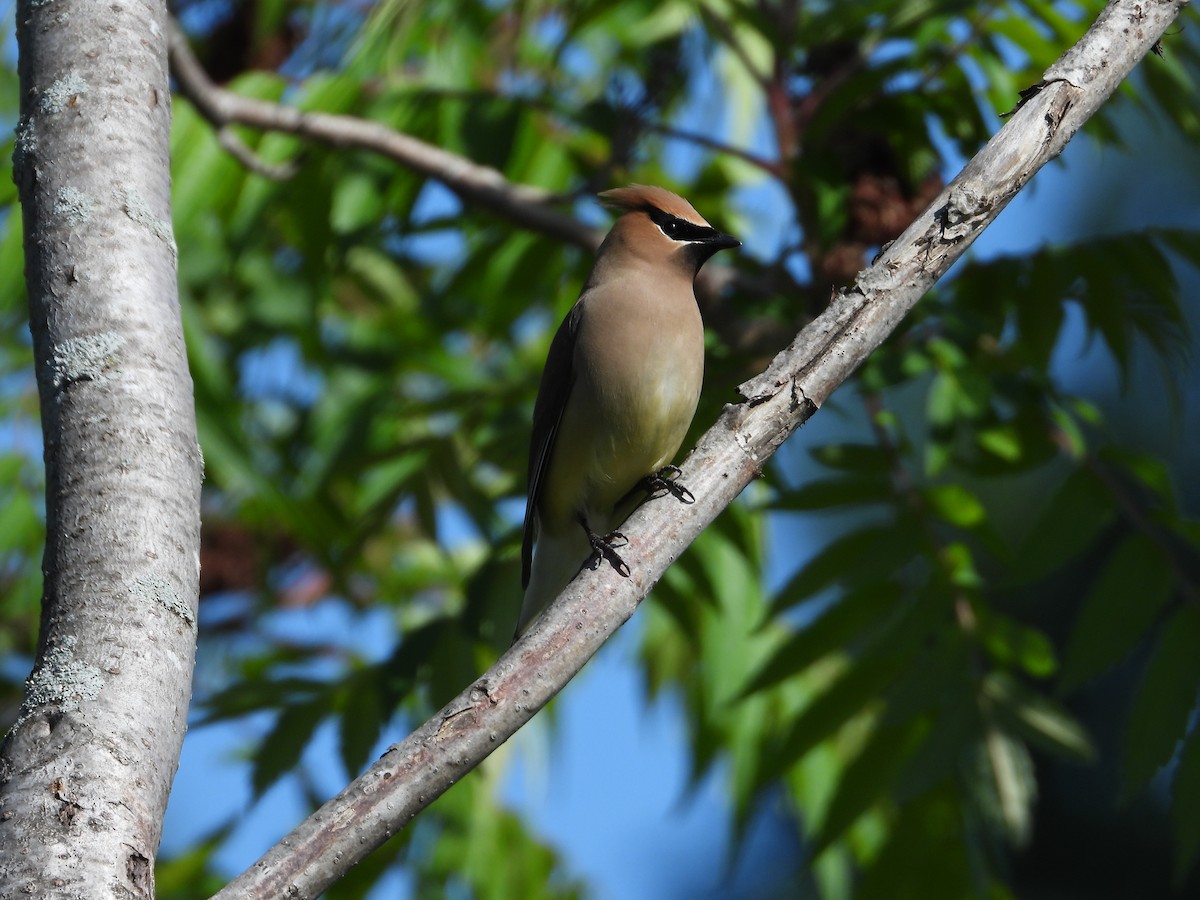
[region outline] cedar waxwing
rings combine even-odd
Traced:
[[[630,572],[615,550],[625,538],[614,530],[637,505],[639,485],[650,494],[666,491],[684,502],[693,502],[690,492],[672,479],[679,471],[669,466],[690,426],[702,386],[704,355],[703,325],[694,292],[694,280],[704,262],[719,250],[741,246],[738,240],[711,227],[686,200],[660,187],[636,185],[599,194],[606,204],[622,212],[600,247],[583,291],[551,342],[534,411],[522,553],[522,583],[526,590],[516,634],[522,634],[534,616],[558,596],[586,562],[606,559],[625,576]]]

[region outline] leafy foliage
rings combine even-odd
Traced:
[[[1039,890],[1055,876],[1028,866],[1061,799],[1053,759],[1079,767],[1120,757],[1124,803],[1143,802],[1152,779],[1171,783],[1176,890],[1194,889],[1200,841],[1200,738],[1195,734],[1200,534],[1168,468],[1135,436],[1107,427],[1100,402],[1067,391],[1062,348],[1081,334],[1102,349],[1130,390],[1144,383],[1148,359],[1161,367],[1161,417],[1181,408],[1190,341],[1180,281],[1200,266],[1200,231],[1185,227],[1131,230],[1011,256],[969,259],[940,286],[832,404],[861,427],[830,438],[820,415],[802,437],[806,449],[774,458],[764,486],[727,512],[669,572],[639,616],[646,694],[676,696],[686,708],[694,779],[721,768],[740,829],[766,800],[780,796],[804,835],[804,891],[829,898],[1007,896]],[[180,290],[207,476],[199,711],[202,724],[267,713],[273,722],[250,754],[256,796],[304,769],[304,745],[331,722],[347,776],[362,768],[387,730],[421,720],[503,650],[517,613],[517,522],[533,393],[553,328],[574,298],[590,264],[585,254],[466,205],[444,188],[370,154],[242,128],[236,133],[266,164],[294,164],[293,176],[274,181],[239,165],[193,106],[177,98],[172,139]],[[208,68],[237,93],[308,110],[360,116],[493,168],[509,181],[548,189],[588,222],[600,221],[583,196],[629,180],[679,186],[709,218],[749,237],[734,283],[736,306],[711,317],[711,369],[697,431],[774,346],[758,336],[793,333],[939,190],[953,154],[971,155],[1047,66],[1081,34],[1100,3],[904,3],[582,2],[567,4],[384,0],[376,5],[240,3],[214,18],[209,4],[179,4]],[[457,786],[330,894],[363,897],[390,868],[402,865],[418,896],[579,897],[586,889],[495,793],[502,771],[495,760]],[[0,650],[30,651],[34,639],[41,522],[36,441],[23,439],[0,457]],[[0,414],[7,434],[29,435],[36,404],[21,310],[19,219],[11,186],[0,188]],[[295,642],[268,627],[281,611],[318,603],[389,609],[397,636],[393,652],[375,658],[322,636]],[[1185,28],[1123,93],[1193,138],[1198,45]],[[223,830],[159,869],[160,896],[193,897],[217,883],[211,859],[229,835]],[[1120,146],[1128,104],[1111,104],[1088,127],[1093,141]],[[818,547],[788,542],[793,521],[833,522]],[[785,209],[774,233],[761,224],[762,196]],[[216,615],[222,594],[239,598],[234,615]],[[1120,749],[1102,737],[1121,721]]]

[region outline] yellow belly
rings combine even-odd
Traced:
[[[701,378],[650,362],[636,378],[609,378],[598,387],[588,378],[579,378],[561,423],[549,470],[540,515],[542,527],[562,531],[583,514],[592,530],[604,533],[620,524],[613,519],[618,504],[642,478],[656,472],[673,459],[690,426],[699,395]]]

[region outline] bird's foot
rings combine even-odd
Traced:
[[[592,571],[598,568],[602,561],[608,561],[617,572],[623,577],[629,578],[632,571],[615,549],[627,545],[628,541],[622,533],[614,531],[602,536],[592,533],[589,528],[588,537],[592,547],[592,554],[587,564]]]
[[[679,467],[672,465],[667,465],[654,474],[647,476],[640,481],[640,485],[647,493],[647,499],[652,499],[669,494],[685,504],[691,504],[695,502],[695,497],[686,487],[678,482],[681,471]]]

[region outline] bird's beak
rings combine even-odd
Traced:
[[[704,243],[712,249],[714,253],[725,249],[737,248],[741,246],[741,241],[730,235],[716,231],[714,235],[706,239]]]
[[[697,265],[697,269],[706,261],[718,252],[725,249],[729,249],[741,246],[741,242],[730,235],[714,230],[710,233],[690,243],[690,252],[686,255]]]

